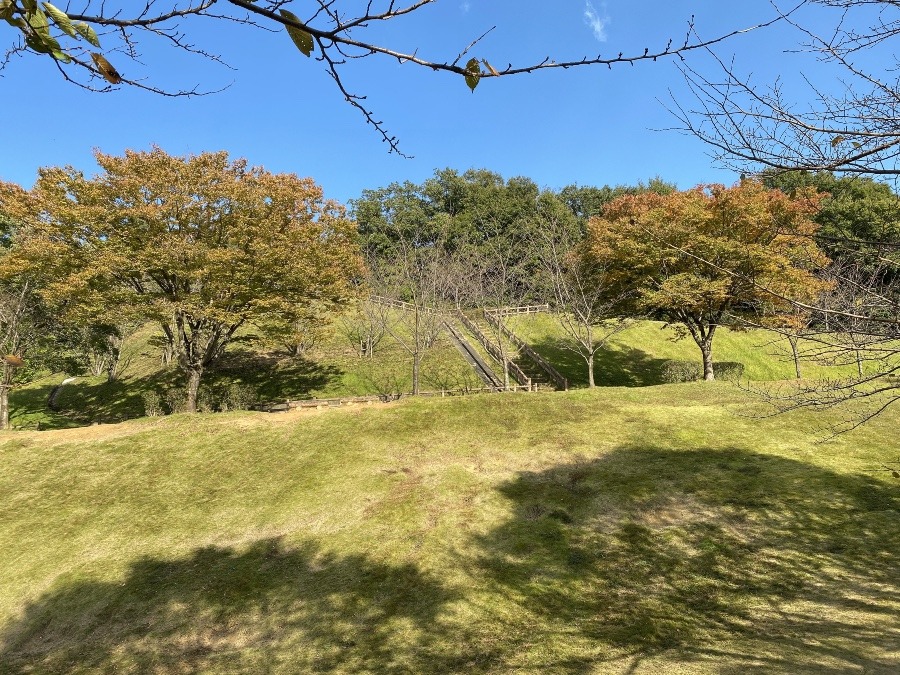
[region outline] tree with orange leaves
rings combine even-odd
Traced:
[[[177,365],[187,378],[187,411],[195,411],[201,377],[221,356],[243,326],[253,326],[262,331],[286,330],[308,312],[309,306],[340,302],[352,293],[351,280],[362,272],[354,225],[339,204],[324,199],[322,191],[311,179],[288,174],[272,174],[243,160],[230,161],[224,151],[177,158],[156,147],[148,152],[127,151],[123,157],[95,154],[103,173],[90,179],[71,168],[42,169],[34,190],[43,210],[35,225],[42,234],[42,257],[58,261],[56,281],[47,288],[46,295],[70,298],[70,305],[126,307],[159,324]]]
[[[811,238],[818,226],[811,220],[818,208],[818,197],[810,190],[791,197],[751,180],[743,180],[733,187],[711,185],[665,195],[652,193],[624,196],[608,204],[601,216],[590,220],[587,240],[590,254],[606,268],[611,292],[633,287],[629,306],[622,310],[658,316],[675,325],[683,336],[690,335],[701,350],[705,380],[714,380],[712,349],[716,328],[741,314],[756,314],[790,306],[792,298],[808,296],[827,285],[813,273],[829,262]]]

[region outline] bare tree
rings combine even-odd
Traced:
[[[691,18],[684,40],[672,40],[654,49],[648,47],[627,55],[623,53],[557,59],[542,55],[525,64],[494,66],[473,53],[497,26],[486,29],[480,36],[462,41],[459,52],[453,58],[427,56],[428,35],[420,37],[423,48],[406,49],[377,38],[379,23],[408,20],[438,0],[411,0],[402,4],[392,0],[310,0],[301,3],[288,0],[147,0],[138,3],[103,0],[84,0],[76,9],[67,3],[64,11],[47,2],[32,0],[0,0],[0,15],[17,35],[17,40],[0,63],[0,70],[16,55],[32,55],[53,60],[63,78],[88,90],[105,91],[122,84],[169,96],[191,96],[210,92],[197,86],[173,89],[159,83],[161,69],[143,65],[142,41],[157,41],[168,48],[228,66],[224,57],[195,39],[201,22],[228,23],[251,29],[273,32],[285,31],[302,53],[322,63],[336,85],[340,97],[358,110],[393,152],[400,152],[397,138],[391,135],[365,102],[366,96],[350,91],[342,78],[345,67],[357,59],[379,57],[461,77],[473,91],[481,79],[519,75],[542,70],[635,63],[685,55],[780,20],[777,16],[761,24],[732,30],[707,40],[696,39]],[[144,73],[133,75],[119,71],[122,61]],[[290,9],[305,13],[300,17]]]
[[[835,171],[869,175],[900,175],[897,160],[900,155],[900,82],[895,75],[899,64],[895,43],[900,39],[900,8],[895,0],[806,0],[780,11],[783,22],[795,29],[799,44],[787,47],[785,58],[800,59],[799,66],[814,64],[815,72],[804,74],[808,92],[789,91],[781,81],[767,85],[754,82],[734,61],[707,49],[715,65],[712,75],[683,61],[681,67],[694,96],[694,103],[676,102],[673,110],[681,124],[681,128],[708,143],[720,164],[742,171],[756,171],[765,167],[783,170]],[[811,25],[828,26],[817,33]]]
[[[4,278],[0,288],[0,412],[0,429],[9,429],[9,392],[15,385],[19,373],[25,370],[26,360],[30,352],[42,343],[51,341],[50,326],[55,323],[38,295],[35,283],[28,278]]]
[[[384,329],[412,358],[412,394],[416,396],[420,392],[421,365],[423,356],[434,344],[443,329],[444,318],[439,310],[446,296],[447,282],[444,248],[439,245],[417,248],[408,241],[400,238],[392,253],[381,259],[370,263],[373,277],[373,287],[383,299],[396,307],[395,311],[385,315]]]
[[[374,301],[371,297],[359,300],[356,305],[340,315],[340,321],[345,335],[361,358],[374,358],[375,351],[387,332],[386,327],[390,320],[388,313],[388,306]]]
[[[559,341],[559,346],[575,353],[585,361],[589,387],[595,387],[595,360],[597,353],[605,347],[611,338],[629,326],[631,320],[615,316],[614,308],[624,300],[626,290],[612,291],[606,279],[606,271],[602,264],[582,252],[582,238],[571,225],[553,213],[544,214],[536,243],[536,256],[541,264],[541,292],[551,300],[555,318],[567,338]]]

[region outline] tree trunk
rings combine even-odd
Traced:
[[[9,405],[8,400],[9,390],[9,386],[0,386],[0,429],[9,429]]]
[[[5,362],[3,364],[2,377],[0,377],[0,429],[9,429],[9,394],[14,372],[14,368],[9,364]]]
[[[197,405],[198,395],[202,374],[202,368],[194,369],[188,371],[187,397],[186,406],[186,412],[193,413],[197,413]]]
[[[588,374],[588,388],[595,388],[594,363],[594,354],[590,353],[586,358]]]
[[[710,336],[700,344],[703,361],[704,381],[714,381],[714,375],[712,351],[712,336]]]
[[[413,355],[413,380],[412,387],[413,385],[412,395],[418,395],[419,391],[419,381],[420,359],[421,359],[419,350],[416,350]]]
[[[120,349],[114,347],[111,351],[107,364],[107,382],[111,383],[116,381],[118,377],[118,368],[121,357],[121,353]]]
[[[788,337],[792,350],[793,359],[795,367],[796,379],[802,379],[801,371],[798,348],[798,338],[795,336],[790,336]]]

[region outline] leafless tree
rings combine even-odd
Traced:
[[[835,427],[838,432],[853,429],[875,416],[900,399],[898,380],[900,373],[900,299],[893,282],[886,281],[882,270],[866,270],[849,263],[839,263],[829,269],[827,276],[834,283],[832,290],[806,309],[807,316],[802,336],[804,347],[800,356],[804,361],[835,369],[840,375],[790,384],[752,387],[754,391],[783,411],[805,408],[823,410],[851,403],[845,419]],[[796,329],[774,327],[777,331],[789,337]],[[853,375],[845,374],[848,368],[853,368]]]
[[[582,253],[580,238],[569,224],[551,213],[542,215],[542,227],[538,228],[539,236],[536,240],[536,257],[541,263],[541,291],[551,302],[555,318],[567,338],[559,341],[559,346],[576,354],[586,362],[589,387],[595,387],[595,360],[597,353],[605,347],[614,336],[629,326],[630,319],[615,316],[614,309],[624,298],[624,291],[612,292],[606,280],[606,271],[601,264]]]
[[[896,164],[900,153],[900,82],[897,78],[898,57],[895,44],[900,38],[900,6],[893,0],[806,0],[780,11],[783,21],[795,30],[799,44],[786,46],[784,59],[797,58],[800,66],[814,64],[814,73],[804,73],[807,92],[788,90],[783,82],[756,83],[741,64],[707,49],[715,65],[712,74],[684,61],[681,68],[694,95],[694,102],[676,101],[673,110],[681,124],[681,128],[708,143],[720,164],[742,171],[755,171],[766,167],[781,170],[839,171],[844,173],[897,176],[900,172]],[[812,24],[829,26],[818,33],[808,26]]]
[[[74,5],[66,2],[64,10],[37,0],[0,0],[0,18],[5,20],[18,38],[0,62],[0,70],[16,56],[29,55],[53,60],[63,78],[86,89],[104,91],[122,84],[169,96],[191,96],[210,92],[198,86],[172,89],[160,84],[161,68],[143,64],[142,41],[156,41],[166,47],[227,66],[226,59],[196,38],[201,23],[229,24],[276,33],[286,31],[301,52],[322,62],[344,100],[357,109],[393,152],[400,152],[397,138],[391,135],[366,102],[366,95],[351,92],[343,80],[343,69],[354,60],[377,57],[462,77],[473,90],[481,79],[512,76],[543,70],[636,63],[683,56],[780,20],[777,16],[758,25],[738,28],[705,40],[696,39],[692,17],[683,40],[670,39],[666,44],[629,53],[590,55],[572,59],[540,56],[528,64],[492,64],[472,54],[496,27],[491,27],[475,38],[463,40],[458,53],[452,57],[427,55],[428,35],[420,36],[421,48],[407,49],[377,38],[379,23],[408,20],[438,0],[408,0],[407,4],[389,0],[145,0],[138,2],[87,0]],[[123,61],[144,74],[133,76],[117,70]]]
[[[421,365],[424,354],[433,346],[443,329],[444,317],[440,311],[447,293],[446,255],[443,247],[439,245],[417,248],[412,243],[401,238],[390,255],[370,262],[373,280],[373,288],[383,300],[392,301],[396,311],[385,314],[384,330],[412,357],[412,393],[416,396],[420,392]]]

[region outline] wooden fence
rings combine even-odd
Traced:
[[[476,338],[489,355],[500,364],[501,368],[505,365],[512,377],[521,385],[531,388],[532,385],[531,378],[524,373],[519,366],[507,358],[484,334],[478,326],[467,317],[459,310],[457,310],[456,316],[463,324]]]
[[[549,304],[543,304],[541,305],[531,305],[511,307],[503,307],[496,309],[484,309],[485,313],[489,313],[495,316],[521,315],[525,314],[549,312]]]
[[[415,305],[415,304],[382,296],[373,295],[369,297],[375,303],[410,311],[418,311],[423,313],[440,315],[446,313],[438,309],[430,307]]]
[[[542,369],[559,389],[568,390],[568,380],[537,352],[508,328],[494,315],[485,310],[484,313],[485,319],[500,330],[500,332],[511,340],[516,346]]]
[[[479,394],[513,392],[524,392],[537,391],[529,385],[512,385],[508,388],[499,387],[465,388],[444,390],[422,391],[415,395],[411,393],[399,393],[379,395],[320,399],[306,399],[261,403],[252,405],[249,409],[264,412],[284,412],[296,409],[316,409],[337,408],[352,405],[369,405],[379,402],[389,402],[413,396],[424,397],[449,397]]]

